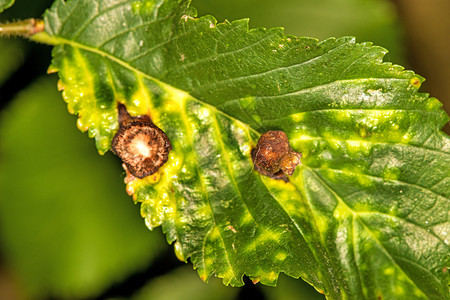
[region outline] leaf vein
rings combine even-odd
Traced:
[[[103,48],[106,44],[116,39],[120,36],[124,35],[130,32],[133,32],[138,29],[143,27],[152,25],[158,23],[156,22],[161,22],[166,20],[173,16],[170,16],[170,15],[165,18],[155,20],[151,22],[143,23],[133,27],[131,27],[127,29],[117,33],[113,36],[101,42],[103,43],[99,44],[101,45],[95,46],[99,49]]]
[[[358,275],[359,283],[360,289],[364,282],[360,269],[357,262],[357,253],[356,255],[357,250],[356,248],[358,244],[357,243],[357,238],[356,223],[357,219],[354,215],[352,218],[352,232],[353,240],[352,238],[353,244],[353,248],[352,246],[353,252],[354,264]],[[364,294],[363,290],[361,289],[361,294]],[[366,297],[368,296],[366,295],[365,295]]]
[[[366,215],[364,214],[371,215],[379,215],[387,217],[391,219],[399,220],[418,228],[424,231],[424,235],[428,234],[439,240],[439,242],[443,244],[445,247],[450,248],[441,237],[440,237],[433,232],[432,231],[428,231],[428,228],[418,223],[414,222],[411,220],[406,219],[406,217],[401,217],[393,215],[378,211],[353,211],[358,215]]]
[[[168,44],[180,38],[189,34],[189,33],[191,33],[186,31],[181,34],[173,36],[172,36],[168,39],[167,40],[157,44],[148,49],[144,51],[138,55],[132,58],[127,62],[131,64],[133,63],[137,60],[147,55],[153,51],[159,48],[164,45]],[[162,21],[165,19],[161,19]]]
[[[318,168],[308,167],[309,169],[314,170],[326,170],[341,173],[354,175],[367,177],[373,179],[373,180],[384,181],[394,182],[400,184],[411,186],[431,193],[438,197],[442,198],[446,200],[450,200],[444,195],[442,195],[426,187],[421,186],[415,183],[411,183],[399,180],[386,178],[380,176],[365,174],[367,173],[360,173],[352,172],[347,170],[343,170],[328,168]]]
[[[329,54],[344,46],[350,44],[347,42],[329,50],[325,53],[307,60],[296,64],[285,66],[274,68],[258,73],[251,74],[247,74],[242,76],[235,77],[231,77],[223,80],[213,82],[213,83],[201,86],[201,90],[213,89],[218,86],[222,86],[230,82],[238,81],[243,80],[247,80],[250,78],[255,78],[263,76],[282,70],[289,71],[289,69],[306,65],[319,59],[325,57]]]
[[[367,77],[369,78],[362,78],[348,79],[336,80],[328,82],[322,84],[309,87],[302,88],[298,90],[293,91],[282,94],[270,95],[259,95],[255,97],[255,100],[260,101],[264,99],[276,99],[281,98],[287,96],[296,96],[308,92],[313,92],[317,90],[325,88],[330,88],[327,86],[337,83],[345,83],[362,82],[371,80],[394,81],[407,81],[407,79],[397,78],[373,78]],[[241,98],[234,98],[236,99],[231,99],[223,101],[219,106],[227,104],[241,100]]]
[[[305,140],[323,140],[327,141],[344,142],[351,142],[366,143],[380,145],[394,145],[404,147],[412,147],[427,151],[434,152],[438,153],[440,155],[444,154],[445,155],[450,156],[450,153],[445,152],[441,150],[431,148],[413,144],[407,144],[395,142],[385,142],[369,140],[359,140],[349,139],[327,138],[319,136],[302,136],[298,138],[293,138],[292,141],[297,141],[297,142]]]
[[[253,47],[258,44],[262,43],[268,39],[273,37],[275,35],[269,35],[256,42],[235,50],[227,52],[217,53],[216,49],[216,54],[205,57],[201,59],[184,64],[184,65],[171,68],[170,67],[166,73],[170,73],[172,70],[176,70],[178,72],[182,70],[197,66],[197,65],[208,61],[213,58],[225,57],[232,54],[235,54]]]
[[[77,1],[70,12],[69,13],[65,19],[61,24],[60,26],[60,30],[58,31],[63,32],[64,27],[67,23],[67,21],[71,18],[73,14],[76,10],[81,2],[82,1]]]
[[[287,119],[295,115],[298,115],[310,113],[333,112],[351,111],[358,112],[366,111],[381,112],[400,112],[398,111],[407,112],[415,112],[426,115],[431,114],[439,115],[441,113],[437,111],[427,111],[416,109],[404,109],[400,108],[396,109],[384,108],[385,109],[375,108],[324,108],[322,109],[318,109],[306,111],[302,111],[286,115],[286,116],[270,119],[266,118],[262,120],[260,124],[264,124],[269,123],[272,121],[278,121],[283,119]]]
[[[369,52],[368,53],[364,53],[361,55],[351,63],[347,66],[346,67],[340,74],[339,77],[343,76],[344,73],[349,69],[357,62],[366,56],[370,54],[373,54]]]
[[[72,34],[71,39],[76,40],[83,33],[85,29],[99,17],[104,14],[115,9],[130,3],[129,2],[129,0],[125,0],[125,1],[117,3],[99,12],[95,15],[91,16],[91,17],[88,21],[81,25],[81,27],[76,31]]]
[[[324,187],[330,191],[339,202],[351,212],[354,218],[357,218],[360,223],[370,235],[376,244],[379,248],[392,263],[396,265],[399,269],[409,280],[412,283],[420,290],[425,294],[417,285],[411,277],[399,266],[394,258],[388,251],[381,242],[364,222],[358,216],[357,212],[353,211],[337,193],[337,192],[330,187],[316,172],[312,172],[313,176],[320,182],[322,183]],[[431,275],[434,276],[434,274]]]
[[[220,228],[217,226],[217,222],[214,213],[205,185],[203,177],[198,164],[195,164],[195,166],[198,176],[202,191],[203,198],[205,199],[211,213],[211,219],[213,224],[212,231],[214,228],[218,230],[217,231],[221,240],[226,260],[233,275],[235,279],[239,281],[239,279],[236,275],[236,273],[230,261],[227,248],[224,241]],[[194,143],[193,139],[192,130],[186,120],[187,120],[185,109],[182,109],[181,112],[184,125],[187,131],[188,131],[189,141],[191,149],[194,149]],[[206,236],[204,242],[206,244]],[[195,155],[197,155],[194,150]],[[199,160],[197,157],[197,161]]]
[[[214,128],[218,137],[219,143],[222,150],[223,156],[225,158],[228,172],[227,172],[230,179],[238,194],[248,213],[251,217],[255,225],[261,229],[264,232],[271,235],[269,231],[264,228],[263,226],[258,223],[250,210],[246,202],[244,197],[243,197],[235,178],[234,173],[230,167],[231,161],[230,159],[224,143],[222,134],[219,127],[218,121],[214,113],[213,120]],[[280,243],[277,238],[272,238],[282,249],[288,250],[285,246]],[[255,252],[257,258],[258,256],[256,250],[256,246],[254,250]]]

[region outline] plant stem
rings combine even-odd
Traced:
[[[44,24],[43,20],[35,19],[31,18],[29,19],[21,20],[0,24],[0,37],[18,36],[20,37],[27,38],[37,33],[44,31]]]

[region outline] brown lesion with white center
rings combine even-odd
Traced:
[[[118,131],[114,137],[112,143],[112,151],[121,158],[124,164],[128,177],[135,176],[133,177],[142,178],[154,174],[167,162],[169,153],[172,148],[171,144],[166,134],[152,122],[148,115],[143,115],[134,117],[129,115],[124,105],[119,104],[119,122],[120,126]]]
[[[254,165],[254,169],[261,174],[269,177],[287,182],[289,181],[288,176],[291,176],[295,170],[296,166],[301,163],[301,153],[296,152],[290,147],[287,135],[282,131],[276,130],[278,131],[269,131],[261,135],[256,147],[251,151],[252,158]]]

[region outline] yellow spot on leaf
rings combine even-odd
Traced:
[[[127,111],[133,116],[142,115],[146,114],[150,116],[153,122],[157,124],[159,120],[159,115],[157,115],[157,110],[154,109],[152,103],[152,97],[150,92],[145,85],[142,78],[138,78],[138,88],[131,97],[129,102],[127,104]]]
[[[402,137],[402,143],[407,144],[410,140],[411,142],[411,140],[413,136],[411,133],[405,133]]]
[[[268,241],[272,241],[279,242],[281,238],[281,233],[273,231],[274,230],[265,229],[257,238],[255,241],[256,244],[260,244],[261,245]]]
[[[364,187],[370,187],[374,185],[374,181],[370,179],[370,177],[362,175],[357,175],[357,179],[359,184]]]
[[[327,218],[320,215],[316,215],[315,218],[316,223],[317,227],[317,228],[319,232],[324,234],[328,229],[329,220]]]
[[[413,77],[412,79],[411,77],[410,83],[413,87],[418,88],[420,88],[421,84],[421,80],[417,77]]]
[[[214,227],[214,228],[211,232],[209,236],[211,240],[214,240],[220,237],[220,232],[218,227]]]
[[[256,107],[256,105],[255,98],[250,96],[249,97],[241,98],[239,101],[240,106],[245,110],[249,110],[251,111],[255,109]]]
[[[355,155],[360,153],[366,155],[366,156],[370,154],[371,146],[372,145],[363,141],[347,140],[349,141],[346,141],[348,151],[351,155]]]
[[[395,287],[395,294],[399,296],[404,294],[404,291],[403,287],[398,284],[396,284]]]
[[[287,254],[283,252],[279,252],[276,256],[277,261],[278,260],[283,261],[286,259],[287,255]]]
[[[252,114],[252,117],[256,123],[261,123],[261,117],[260,116],[256,114]]]
[[[393,180],[397,180],[398,179],[401,172],[400,169],[399,169],[395,167],[386,167],[384,171],[383,172],[383,177],[387,179]]]
[[[341,204],[339,204],[334,210],[333,214],[334,218],[339,219],[343,219],[347,218],[351,215],[351,211],[349,211],[349,209]]]
[[[368,132],[366,127],[361,127],[359,130],[359,135],[364,138],[367,137]]]
[[[273,272],[270,272],[265,276],[262,279],[265,284],[274,285],[276,282],[278,277],[277,273]]]
[[[155,4],[155,1],[153,0],[137,0],[139,1],[135,1],[131,4],[132,12],[136,14],[140,13],[141,14],[149,14],[153,12]]]
[[[200,216],[210,216],[212,213],[210,207],[207,205],[203,205],[198,207],[197,212]]]
[[[335,114],[337,122],[338,121],[347,121],[351,120],[352,114],[352,112],[347,110],[341,110],[343,111],[339,111]]]
[[[209,257],[205,259],[205,268],[211,267],[213,265],[214,261],[212,258]]]
[[[299,113],[291,115],[291,119],[295,122],[298,123],[303,121],[305,116],[305,113]]]
[[[414,289],[414,293],[417,297],[424,298],[427,296],[418,288],[416,286]]]

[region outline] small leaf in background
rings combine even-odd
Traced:
[[[312,286],[305,283],[300,280],[289,277],[281,273],[276,287],[261,286],[265,296],[267,300],[299,300],[297,299],[306,300],[324,300],[325,296],[317,292]]]
[[[22,93],[1,113],[0,122],[0,192],[0,239],[5,259],[20,281],[20,287],[30,299],[53,297],[60,298],[87,298],[95,295],[133,273],[147,267],[164,246],[162,236],[156,232],[148,232],[140,218],[138,210],[123,189],[122,172],[112,155],[98,156],[93,146],[73,125],[73,118],[69,118],[53,79],[39,80]]]
[[[117,128],[117,104],[122,102],[133,116],[150,112],[153,122],[165,131],[173,146],[168,162],[160,170],[160,177],[130,181],[127,189],[141,205],[142,214],[150,228],[161,225],[170,243],[176,240],[175,248],[180,258],[190,259],[204,281],[214,274],[222,278],[225,284],[241,286],[243,274],[264,284],[275,285],[280,272],[304,279],[331,298],[395,298],[434,299],[449,298],[447,269],[448,263],[450,224],[448,219],[449,191],[450,139],[438,130],[449,120],[438,100],[418,92],[423,79],[399,66],[381,62],[387,51],[370,43],[358,43],[351,37],[323,40],[286,36],[281,29],[248,29],[247,20],[219,23],[211,16],[196,18],[194,10],[188,8],[189,1],[143,1],[114,3],[98,1],[57,1],[45,17],[48,38],[56,44],[52,68],[59,71],[61,87],[70,112],[80,114],[79,127],[95,137],[98,150],[102,153],[108,150]],[[270,179],[254,171],[250,153],[262,133],[275,129],[286,132],[294,149],[303,154],[302,164],[287,183]]]
[[[185,266],[174,270],[171,272],[151,280],[145,287],[134,295],[132,300],[145,300],[152,299],[165,300],[184,299],[207,300],[225,300],[236,299],[239,289],[224,286],[217,278],[212,278],[207,284],[199,280],[197,275],[192,270],[189,266]]]

